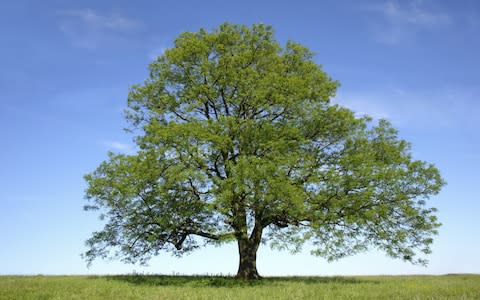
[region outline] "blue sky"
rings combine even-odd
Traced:
[[[414,157],[435,163],[448,183],[439,195],[431,199],[430,204],[438,208],[442,226],[436,239],[428,267],[413,266],[372,251],[333,263],[309,255],[307,250],[297,255],[261,248],[258,257],[259,272],[264,275],[432,274],[480,272],[479,201],[478,192],[480,160],[480,6],[477,1],[392,1],[234,1],[49,1],[2,1],[0,5],[0,217],[0,274],[104,274],[136,272],[201,274],[208,273],[235,274],[237,266],[236,245],[206,248],[180,259],[161,255],[152,260],[149,267],[132,266],[113,261],[97,261],[89,270],[79,256],[90,233],[101,226],[95,214],[83,212],[85,183],[82,177],[105,159],[107,151],[133,152],[132,137],[121,130],[126,126],[123,117],[128,87],[147,79],[147,64],[171,44],[180,32],[214,28],[224,21],[243,24],[264,23],[273,25],[278,40],[283,43],[290,39],[303,44],[316,53],[316,60],[328,74],[342,83],[335,100],[357,112],[391,120],[403,137],[412,143]]]

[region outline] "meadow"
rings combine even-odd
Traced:
[[[480,299],[480,275],[409,276],[366,276],[344,277],[268,277],[258,281],[238,281],[231,277],[213,276],[185,276],[139,275],[92,276],[40,276],[0,276],[0,299]]]

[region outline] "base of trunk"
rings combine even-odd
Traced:
[[[254,270],[239,270],[236,276],[237,279],[248,280],[258,280],[262,278],[258,273],[256,269]]]
[[[239,267],[237,273],[236,278],[244,280],[252,280],[261,279],[261,277],[258,273],[256,266],[256,255],[255,251],[249,251],[247,250],[252,250],[250,249],[243,249],[247,251],[240,252],[240,258]]]
[[[237,273],[237,276],[234,276],[238,279],[247,280],[255,280],[262,279],[262,276],[259,275],[258,272],[250,273],[243,272],[241,273]]]
[[[249,238],[244,235],[239,235],[239,238],[237,239],[239,255],[239,265],[237,273],[236,278],[244,280],[257,280],[262,278],[258,273],[256,265],[256,256],[259,245],[261,241],[262,232],[262,228],[259,224],[255,224],[255,226]]]

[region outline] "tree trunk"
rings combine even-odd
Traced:
[[[256,266],[256,253],[258,249],[258,244],[255,245],[255,241],[252,241],[248,239],[238,239],[239,259],[239,266],[236,277],[240,279],[247,280],[259,279],[262,277],[258,273]]]

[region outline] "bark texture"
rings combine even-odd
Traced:
[[[247,240],[238,240],[239,260],[239,265],[236,277],[245,280],[259,279],[262,277],[258,273],[256,265],[256,253],[258,249],[258,245],[253,245],[251,241]]]

